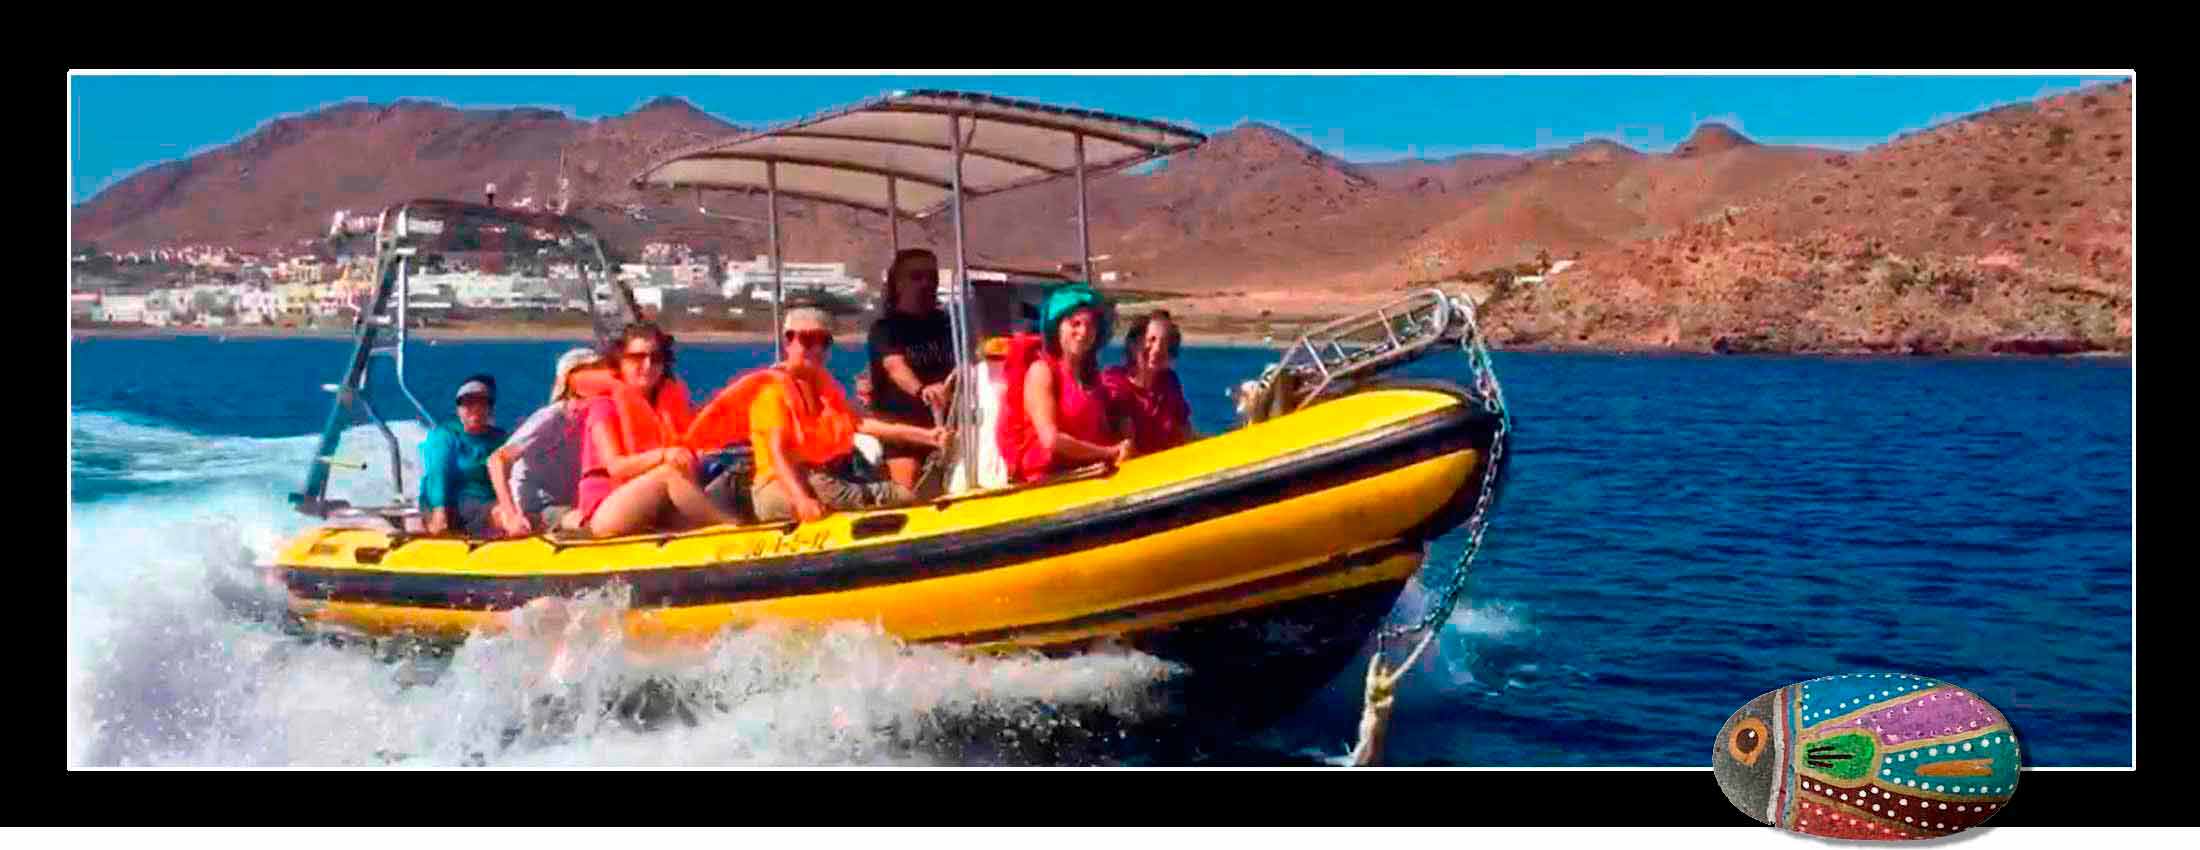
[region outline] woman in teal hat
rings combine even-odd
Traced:
[[[1046,301],[1040,323],[1041,336],[1018,334],[1006,361],[1011,383],[1004,395],[998,441],[1013,480],[1035,482],[1050,473],[1098,462],[1120,463],[1132,455],[1131,441],[1117,438],[1109,421],[1108,399],[1100,379],[1098,353],[1110,331],[1103,298],[1082,281],[1055,289]]]

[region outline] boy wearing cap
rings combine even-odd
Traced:
[[[487,374],[478,374],[463,380],[456,394],[457,418],[435,427],[421,445],[422,468],[420,503],[429,533],[452,531],[479,533],[490,530],[490,515],[496,504],[496,492],[490,481],[487,459],[506,439],[508,433],[494,424],[495,379]]]

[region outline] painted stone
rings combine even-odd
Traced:
[[[1759,695],[1736,711],[1720,729],[1713,750],[1713,776],[1728,799],[1752,818],[1788,830],[1832,838],[1886,840],[1935,838],[1978,826],[2003,808],[2014,792],[2021,762],[2017,740],[2006,717],[1987,701],[1962,688],[1928,678],[1899,674],[1852,674],[1813,679]]]

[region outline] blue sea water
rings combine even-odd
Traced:
[[[2128,766],[2132,751],[2132,370],[2125,360],[1731,358],[1498,352],[1495,362],[1516,420],[1511,473],[1469,587],[1435,651],[1405,680],[1388,745],[1388,763],[1507,766],[1704,766],[1712,735],[1732,710],[1760,692],[1803,679],[1845,672],[1909,672],[1967,686],[2008,713],[2034,766]],[[461,763],[525,709],[524,645],[487,640],[465,649],[435,684],[408,681],[404,667],[296,642],[231,615],[210,590],[307,524],[283,502],[303,476],[348,340],[96,339],[72,344],[70,589],[71,761],[92,764],[284,764]],[[1112,700],[1111,682],[1152,672],[1151,658],[1005,662],[978,671],[944,655],[898,650],[883,636],[852,634],[825,650],[733,641],[720,651],[719,687],[757,696],[716,723],[664,733],[582,724],[493,761],[526,764],[838,763],[891,761],[845,730],[947,705],[981,706],[1022,693]],[[440,417],[460,376],[488,370],[501,380],[500,422],[509,426],[546,396],[553,359],[569,342],[443,342],[410,353],[414,388]],[[1281,762],[1344,752],[1355,734],[1362,667],[1246,745]],[[1203,433],[1231,426],[1224,387],[1257,373],[1270,351],[1187,347],[1180,370]],[[767,360],[761,346],[681,345],[678,370],[698,388]],[[339,454],[375,465],[344,485],[388,489],[379,437],[357,427]],[[1430,563],[1447,566],[1464,543],[1458,533],[1438,542]],[[1408,374],[1440,377],[1459,368],[1454,358],[1418,363]],[[417,460],[418,423],[399,424],[409,463]],[[846,349],[833,362],[845,379],[861,362]]]

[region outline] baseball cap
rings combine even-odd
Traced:
[[[486,376],[475,376],[468,379],[461,384],[456,393],[455,400],[462,402],[470,396],[477,395],[486,397],[492,404],[495,400],[495,386],[493,378]]]

